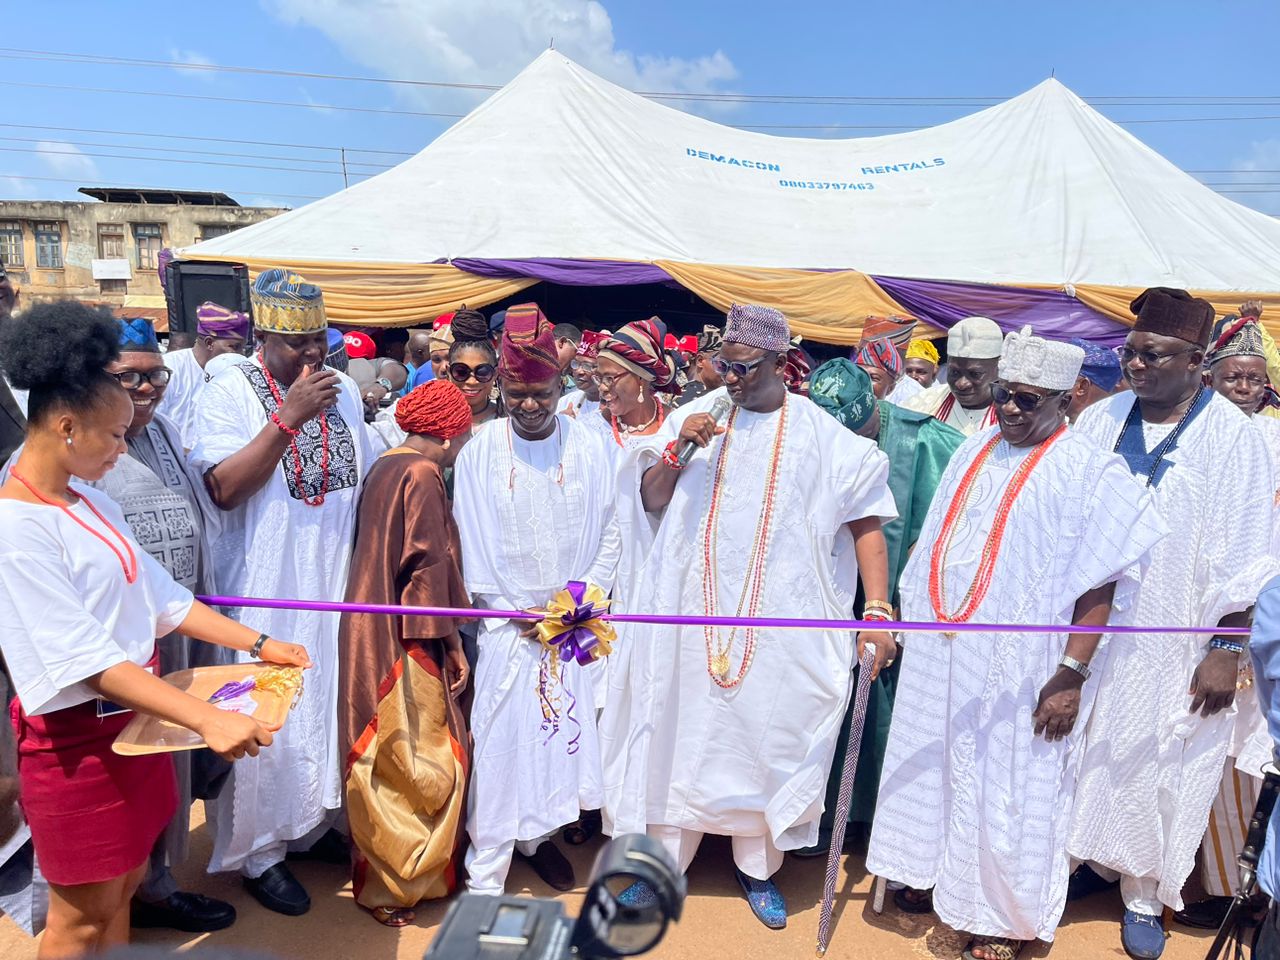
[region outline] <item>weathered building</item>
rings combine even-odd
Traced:
[[[0,256],[25,305],[65,297],[111,306],[116,313],[150,317],[164,324],[165,304],[157,270],[157,258],[164,247],[180,248],[285,213],[281,208],[243,207],[225,194],[187,191],[102,188],[81,188],[80,192],[94,199],[81,202],[25,200],[0,200]]]

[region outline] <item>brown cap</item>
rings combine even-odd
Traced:
[[[1145,332],[1178,338],[1201,347],[1206,346],[1216,317],[1214,308],[1208,301],[1193,297],[1185,290],[1160,287],[1154,287],[1146,290],[1129,305],[1136,318],[1134,332]]]

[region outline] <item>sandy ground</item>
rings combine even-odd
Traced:
[[[348,879],[342,867],[301,862],[291,865],[312,896],[312,910],[301,918],[286,918],[264,910],[244,891],[235,875],[205,875],[195,865],[208,862],[210,838],[197,803],[194,812],[190,862],[177,875],[184,888],[234,902],[240,916],[229,930],[197,936],[161,931],[136,931],[136,941],[184,950],[204,944],[242,947],[300,960],[346,960],[352,958],[419,960],[425,952],[448,904],[427,904],[418,911],[417,923],[401,930],[385,929],[354,904]],[[777,879],[792,911],[786,931],[769,931],[754,919],[733,878],[729,845],[723,838],[707,837],[688,875],[690,893],[681,923],[671,930],[652,956],[671,958],[739,958],[750,960],[814,956],[824,860],[788,859]],[[958,958],[966,942],[932,918],[901,915],[888,899],[883,915],[877,916],[870,909],[871,882],[858,857],[848,857],[836,896],[836,927],[828,958]],[[1126,957],[1119,943],[1119,920],[1122,910],[1118,895],[1103,894],[1068,908],[1054,945],[1037,943],[1022,952],[1025,960],[1103,960]],[[1173,932],[1163,956],[1169,960],[1203,958],[1211,941],[1209,934],[1171,925]],[[0,959],[33,960],[36,944],[5,918],[0,918]],[[545,896],[552,894],[525,864],[514,864],[508,884],[509,892]],[[582,883],[587,880],[598,842],[577,850],[566,846]],[[562,898],[575,915],[582,896],[570,893]]]

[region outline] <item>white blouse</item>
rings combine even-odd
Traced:
[[[83,501],[89,500],[127,542],[138,563],[138,577],[129,585],[117,553],[56,506],[0,499],[0,648],[24,710],[30,715],[46,714],[94,699],[98,695],[84,680],[126,660],[145,666],[154,655],[156,639],[174,631],[188,616],[194,596],[179,584],[133,539],[119,507],[105,495],[74,480],[71,488],[82,498],[69,511],[120,550],[121,543]]]

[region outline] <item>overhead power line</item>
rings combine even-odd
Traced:
[[[173,69],[197,72],[229,73],[410,87],[483,91],[501,90],[502,84],[474,83],[350,75],[256,67],[79,53],[18,48],[0,48],[0,58],[42,62],[56,62]],[[1008,100],[1010,96],[866,96],[787,94],[756,94],[679,91],[636,91],[639,95],[651,98],[708,102],[901,106],[988,106]],[[1130,105],[1156,106],[1280,104],[1280,95],[1124,95],[1110,95],[1085,98],[1090,104],[1111,106]]]
[[[415,151],[404,151],[337,145],[300,144],[272,141],[250,140],[238,137],[234,138],[227,138],[133,131],[121,131],[98,129],[0,122],[0,128],[38,130],[146,138],[158,138],[196,142],[206,142],[330,151],[339,152],[343,150],[360,153],[373,153],[408,157],[415,155]]]

